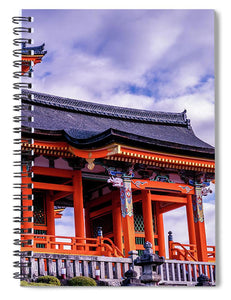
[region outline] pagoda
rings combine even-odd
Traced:
[[[22,64],[21,69],[21,73],[24,74],[28,72],[32,72],[33,71],[33,67],[38,63],[41,63],[42,59],[45,55],[48,52],[44,50],[45,44],[44,42],[42,45],[38,46],[27,47],[26,44],[27,43],[22,43],[21,56]]]

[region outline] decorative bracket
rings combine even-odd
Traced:
[[[88,162],[87,167],[89,170],[93,170],[95,166],[94,161],[96,160],[93,158],[86,158],[87,164]]]

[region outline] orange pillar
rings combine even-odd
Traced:
[[[134,223],[133,210],[132,196],[131,183],[130,178],[125,177],[124,179],[123,177],[123,186],[120,190],[121,209],[122,217],[122,224],[124,240],[125,256],[128,257],[128,252],[134,250],[136,250],[135,239]]]
[[[22,174],[21,183],[22,189],[21,193],[22,197],[21,203],[22,201],[22,213],[21,232],[29,235],[25,236],[22,233],[21,239],[23,240],[27,240],[28,242],[23,243],[25,247],[26,246],[32,246],[33,244],[33,236],[28,234],[32,233],[33,235],[33,229],[34,225],[33,220],[33,205],[32,186],[32,182],[28,168],[28,166],[24,165],[22,167]]]
[[[112,207],[113,225],[114,242],[121,252],[123,251],[122,234],[122,227],[121,212],[120,199],[120,195],[118,191],[114,191],[113,193],[112,191]]]
[[[83,204],[83,194],[82,181],[82,177],[81,170],[76,170],[74,171],[73,182],[73,186],[74,190],[73,195],[74,217],[75,229],[75,236],[78,237],[84,237],[85,235],[84,221]]]
[[[144,225],[145,237],[145,241],[147,241],[151,243],[153,247],[153,250],[155,250],[154,236],[153,227],[152,205],[151,195],[150,191],[143,190],[142,193],[142,201],[143,217]]]
[[[55,226],[54,209],[54,201],[51,201],[51,193],[48,192],[46,195],[46,208],[47,226],[47,234],[50,235],[55,235]]]
[[[86,237],[90,238],[91,236],[90,221],[89,207],[87,205],[85,208],[85,223],[86,233]]]
[[[156,203],[156,218],[157,224],[158,242],[159,252],[159,256],[162,256],[166,257],[165,244],[164,226],[163,217],[163,213],[160,212],[160,210],[159,203]]]
[[[188,229],[189,243],[192,244],[196,246],[196,241],[195,228],[193,212],[192,196],[191,195],[187,195],[187,202],[186,207],[187,219]],[[196,256],[197,258],[197,255]]]
[[[195,188],[195,195],[193,195],[193,210],[194,214],[195,234],[196,238],[197,250],[198,261],[202,261],[204,262],[208,261],[207,248],[206,236],[205,229],[204,216],[203,211],[202,194],[201,192],[202,188],[200,185],[196,185]]]

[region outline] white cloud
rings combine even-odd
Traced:
[[[121,92],[122,93],[112,95],[107,98],[108,99],[107,104],[109,104],[119,106],[135,108],[142,109],[147,109],[148,111],[152,107],[155,100],[152,98],[147,96],[139,95],[135,95],[124,92],[125,93]]]
[[[215,245],[215,236],[216,228],[215,219],[216,221],[215,214],[215,205],[210,203],[204,203],[204,207],[203,205],[204,211],[205,225],[206,231],[207,245],[211,245],[211,246]]]
[[[176,112],[180,112],[186,109],[187,111],[187,117],[191,120],[191,124],[193,129],[195,133],[198,137],[212,145],[216,144],[215,143],[215,130],[214,132],[215,125],[214,120],[215,116],[214,103],[214,97],[213,84],[214,80],[211,78],[206,82],[201,84],[201,85],[198,89],[194,90],[190,93],[182,95],[176,97],[166,98],[160,100],[156,102],[154,106],[156,110],[164,111],[167,107],[169,111]]]
[[[195,133],[202,139],[214,146],[214,81],[212,77],[214,73],[213,50],[214,45],[213,32],[213,10],[199,10],[194,11],[186,10],[154,10],[112,11],[108,10],[42,11],[32,11],[35,18],[34,25],[35,29],[34,38],[37,44],[45,42],[48,53],[44,58],[42,64],[37,65],[33,80],[34,89],[38,91],[73,98],[96,102],[155,110],[181,112],[186,108]],[[130,86],[137,87],[139,92],[128,91]]]
[[[63,211],[62,216],[60,219],[56,219],[55,222],[55,230],[56,236],[65,236],[70,237],[75,236],[74,224],[74,220],[73,209],[68,207]]]

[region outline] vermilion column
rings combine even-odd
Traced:
[[[86,233],[86,237],[90,238],[91,236],[90,221],[89,207],[87,207],[89,206],[85,207],[85,223]]]
[[[153,247],[153,251],[155,247],[154,238],[153,225],[152,206],[151,194],[150,191],[143,190],[142,193],[142,201],[143,217],[144,225],[145,237],[145,241],[147,241],[151,243]]]
[[[23,165],[22,170],[22,176],[21,180],[22,188],[22,193],[21,191],[22,198],[21,203],[22,201],[22,213],[21,232],[29,235],[25,236],[23,234],[21,237],[22,240],[28,240],[28,242],[24,243],[23,242],[24,246],[32,246],[33,244],[33,235],[30,236],[29,233],[33,234],[34,223],[33,222],[33,207],[32,186],[32,182],[29,171],[28,170],[26,165]]]
[[[83,203],[83,194],[82,181],[82,177],[81,170],[76,170],[74,171],[73,182],[73,190],[74,188],[73,197],[74,214],[75,232],[75,236],[78,237],[84,237],[85,235],[84,222]]]
[[[135,242],[134,220],[133,213],[132,192],[131,187],[131,183],[130,178],[125,177],[124,179],[123,177],[123,187],[120,188],[121,209],[122,217],[122,224],[124,240],[125,255],[126,257],[128,256],[128,252],[136,249]]]
[[[164,228],[163,215],[160,210],[159,203],[157,203],[156,206],[156,218],[157,226],[158,240],[159,252],[159,256],[163,256],[166,257],[165,244]]]
[[[122,225],[121,214],[120,195],[119,191],[115,191],[113,192],[112,193],[112,207],[113,225],[114,243],[120,249],[121,253],[123,249],[122,236]]]
[[[48,192],[46,196],[46,208],[47,226],[47,234],[50,235],[55,235],[55,226],[54,209],[54,201],[51,201],[51,194]]]
[[[202,188],[200,185],[196,185],[195,188],[195,195],[193,195],[193,207],[194,217],[195,231],[197,248],[197,252],[198,260],[200,261],[204,261],[204,262],[208,261],[207,248],[207,247],[204,218],[203,208],[202,197]]]
[[[196,239],[195,230],[194,217],[193,212],[192,197],[191,195],[187,195],[187,202],[186,207],[187,219],[188,229],[189,243],[195,245],[196,247]]]

